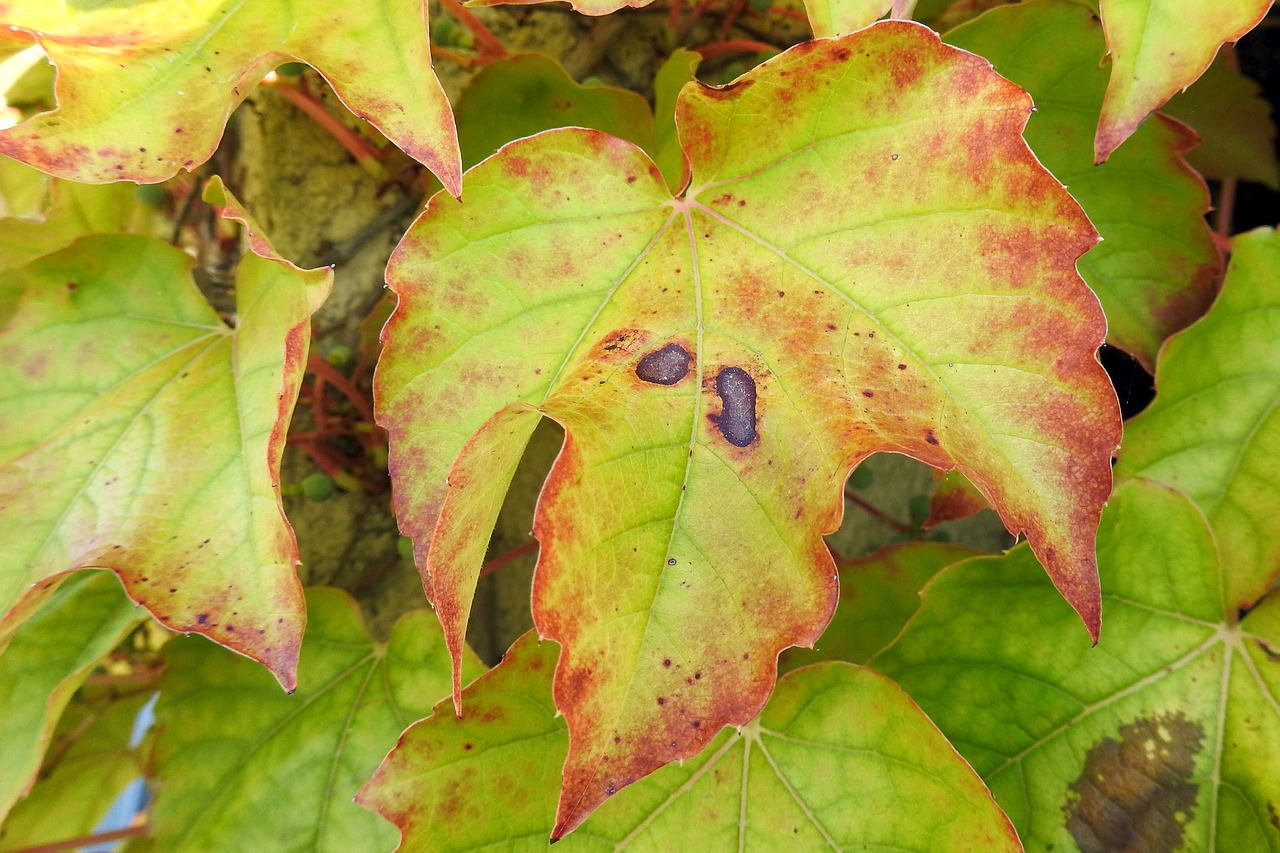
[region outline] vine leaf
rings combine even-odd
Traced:
[[[1259,84],[1234,67],[1230,57],[1219,55],[1212,65],[1186,91],[1174,96],[1161,111],[1187,124],[1201,136],[1201,144],[1187,155],[1188,162],[1206,177],[1220,179],[1235,177],[1263,184],[1274,190],[1280,188],[1280,167],[1275,146],[1276,130],[1269,103],[1264,97]]]
[[[917,541],[884,546],[865,556],[839,564],[840,592],[838,606],[815,649],[792,648],[784,651],[779,662],[779,671],[789,671],[818,661],[831,660],[863,664],[892,642],[919,606],[919,592],[942,568],[982,553],[960,545]]]
[[[1280,832],[1269,817],[1280,794],[1280,596],[1271,594],[1242,619],[1221,591],[1233,568],[1219,558],[1205,517],[1179,492],[1147,480],[1121,483],[1103,516],[1098,549],[1108,631],[1095,650],[1077,636],[1071,615],[1049,587],[1029,550],[1021,545],[1004,556],[970,560],[944,570],[924,591],[921,608],[899,639],[871,664],[901,683],[982,776],[1030,849],[1276,850]]]
[[[1108,320],[1108,342],[1134,355],[1151,372],[1162,341],[1208,311],[1222,273],[1222,258],[1204,217],[1210,201],[1204,181],[1183,159],[1198,139],[1181,124],[1159,115],[1137,130],[1127,144],[1102,166],[1093,165],[1093,117],[1102,106],[1107,74],[1097,61],[1104,49],[1104,38],[1092,7],[1074,0],[1038,0],[997,8],[947,34],[947,42],[989,58],[1000,73],[1029,91],[1038,109],[1027,125],[1026,140],[1041,161],[1068,187],[1104,238],[1079,261],[1080,272],[1100,299]]]
[[[89,234],[132,233],[149,233],[153,219],[153,210],[137,199],[137,184],[122,182],[103,185],[89,185],[45,177],[46,183],[45,198],[25,216],[14,216],[0,219],[0,271],[10,271]],[[0,158],[6,164],[27,167],[7,158]]]
[[[146,774],[146,741],[133,746],[133,733],[137,717],[154,694],[147,686],[123,688],[119,685],[86,685],[78,692],[62,714],[53,733],[52,746],[28,795],[18,801],[0,826],[0,851],[19,851],[91,835],[106,816],[117,797]],[[107,575],[118,601],[128,603],[114,578]]]
[[[10,532],[0,559],[0,638],[12,632],[72,570],[103,567],[117,572],[129,595],[173,630],[202,633],[267,665],[290,690],[305,616],[296,572],[297,547],[279,501],[278,474],[284,438],[305,363],[311,314],[329,292],[330,270],[303,271],[275,255],[255,232],[236,277],[239,313],[234,331],[204,301],[192,280],[189,255],[154,238],[132,235],[89,235],[29,263],[3,285],[0,349],[0,525]],[[215,179],[205,196],[229,218],[245,218]]]
[[[894,4],[894,0],[805,0],[805,9],[815,37],[829,37],[846,34],[867,26],[888,13]]]
[[[930,510],[929,515],[922,525],[922,529],[927,530],[945,522],[965,519],[991,506],[978,489],[959,471],[953,470],[946,473],[940,480],[937,488],[930,499]]]
[[[430,63],[426,0],[375,0],[366,4],[322,3],[297,4],[281,0],[151,0],[144,15],[130,5],[49,3],[44,0],[13,0],[0,9],[0,23],[32,33],[58,69],[57,108],[0,133],[0,151],[55,175],[91,183],[125,180],[146,183],[162,181],[206,161],[217,146],[229,114],[251,93],[266,72],[289,60],[306,62],[323,74],[352,113],[369,120],[402,150],[428,167],[455,196],[460,190],[461,165],[451,109]]]
[[[0,822],[33,782],[63,710],[94,667],[146,615],[124,597],[117,579],[106,573],[86,573],[71,579],[45,601],[37,613],[17,630],[0,653],[0,768]]]
[[[785,676],[761,716],[741,729],[718,732],[704,751],[679,766],[667,766],[605,805],[556,849],[597,851],[639,849],[853,849],[1022,850],[1010,826],[973,773],[904,692],[877,673],[847,664],[826,663]],[[558,650],[529,632],[513,645],[501,664],[466,689],[467,706],[476,712],[461,721],[443,701],[431,717],[411,726],[356,799],[401,829],[401,853],[542,846],[555,814],[555,773],[568,749],[569,737],[552,701],[551,675]]]
[[[1280,272],[1280,234],[1264,227],[1235,238],[1231,265],[1218,300],[1203,320],[1168,341],[1156,369],[1156,399],[1127,425],[1123,450],[1116,464],[1116,478],[1143,477],[1168,483],[1191,497],[1212,523],[1227,571],[1223,580],[1228,605],[1246,607],[1268,590],[1280,572],[1280,539],[1271,532],[1280,513],[1280,428],[1280,378],[1274,355],[1280,351],[1280,297],[1274,284]]]
[[[1236,0],[1232,2],[1206,4],[1193,0],[1100,0],[1099,6],[1111,60],[1111,73],[1095,138],[1095,162],[1102,163],[1137,129],[1145,117],[1192,83],[1207,69],[1222,44],[1238,40],[1262,20],[1273,0]]]
[[[396,507],[455,655],[459,654],[488,531],[527,438],[544,414],[562,424],[568,437],[540,497],[534,524],[541,548],[533,593],[535,626],[563,646],[555,692],[573,737],[556,835],[566,833],[611,793],[668,762],[698,753],[724,724],[745,724],[759,712],[773,686],[777,653],[789,645],[811,645],[831,615],[837,592],[834,565],[820,535],[838,527],[843,482],[856,463],[875,451],[896,451],[940,468],[960,467],[992,500],[1009,530],[1024,531],[1093,635],[1099,630],[1094,537],[1121,428],[1114,393],[1094,354],[1105,332],[1101,310],[1073,267],[1096,233],[1060,184],[1041,167],[1020,137],[1031,100],[977,57],[945,46],[922,25],[890,21],[849,36],[800,45],[721,89],[686,86],[676,108],[692,183],[674,199],[657,167],[636,147],[600,133],[570,128],[517,141],[469,172],[465,203],[435,197],[394,253],[387,276],[400,301],[386,329],[375,389],[380,422],[389,430]]]
[[[159,850],[390,850],[395,839],[389,828],[352,804],[351,798],[409,724],[425,715],[449,690],[449,664],[438,626],[427,610],[412,611],[399,619],[384,644],[369,637],[356,601],[331,587],[307,589],[309,622],[299,665],[299,689],[284,696],[261,669],[198,639],[176,640],[165,647],[167,667],[160,683],[154,756],[157,795],[152,816],[154,847]],[[484,670],[471,654],[463,661],[470,677]]]
[[[524,54],[495,60],[485,65],[464,89],[458,101],[456,116],[464,166],[469,167],[491,155],[506,142],[553,128],[570,126],[596,129],[633,142],[646,150],[653,147],[653,114],[643,97],[634,92],[606,85],[585,85],[577,82],[552,58],[539,54]]]

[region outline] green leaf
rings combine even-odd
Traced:
[[[1025,139],[1043,163],[1067,186],[1104,238],[1078,262],[1081,273],[1100,299],[1108,319],[1108,342],[1134,355],[1150,372],[1164,338],[1193,322],[1209,308],[1222,270],[1222,259],[1203,216],[1210,200],[1202,179],[1182,160],[1196,140],[1184,127],[1161,116],[1147,123],[1103,166],[1093,165],[1093,118],[1102,106],[1107,71],[1098,64],[1106,46],[1095,12],[1087,4],[1065,0],[1034,0],[995,9],[946,35],[947,42],[989,58],[1000,73],[1030,91],[1038,110],[1028,123]]]
[[[1158,109],[1176,93],[1193,83],[1208,67],[1222,44],[1238,40],[1265,16],[1273,0],[1230,0],[1218,3],[1205,3],[1200,0],[1100,0],[1099,4],[1111,63],[1111,72],[1095,140],[1095,161],[1102,163],[1126,140],[1152,111]]]
[[[14,218],[30,221],[41,221],[47,206],[50,187],[50,176],[25,164],[7,157],[0,157],[0,217],[5,219]]]
[[[653,160],[659,167],[671,191],[675,193],[684,189],[690,177],[687,173],[688,162],[681,147],[675,120],[675,112],[678,96],[685,86],[696,79],[696,72],[703,58],[695,51],[678,48],[666,59],[655,76],[654,87],[655,143]]]
[[[1205,176],[1213,178],[1237,177],[1280,189],[1280,172],[1275,149],[1276,128],[1268,105],[1257,82],[1245,76],[1223,57],[1219,57],[1191,87],[1169,100],[1162,111],[1194,128],[1203,142],[1188,154],[1187,160]]]
[[[977,779],[909,698],[888,680],[866,669],[829,662],[785,676],[762,714],[740,730],[722,730],[700,754],[678,766],[668,766],[616,796],[560,845],[569,850],[794,849],[1021,850],[1015,835]],[[516,642],[501,664],[466,689],[467,716],[459,720],[444,701],[428,719],[411,726],[356,799],[394,823],[402,832],[400,851],[544,850],[555,812],[555,781],[568,747],[568,733],[552,702],[550,673],[558,654],[553,643],[538,644],[532,631]]]
[[[313,588],[307,591],[309,621],[298,670],[299,688],[292,696],[283,694],[263,670],[200,640],[175,640],[166,646],[167,666],[160,687],[154,757],[157,779],[151,831],[156,849],[175,852],[208,850],[317,851],[391,850],[395,840],[391,829],[352,804],[352,797],[408,724],[425,715],[449,689],[449,665],[438,627],[427,610],[412,611],[399,619],[385,644],[368,637],[357,602],[337,589]],[[464,660],[469,678],[483,670],[472,655]]]
[[[815,37],[829,37],[849,33],[867,26],[887,14],[895,0],[805,0],[805,9]]]
[[[865,663],[892,641],[919,607],[919,592],[938,571],[951,564],[978,555],[978,551],[963,546],[928,542],[912,542],[882,547],[868,556],[839,564],[840,584],[839,602],[831,620],[814,650],[794,648],[785,650],[780,659],[780,671],[787,671],[822,660],[845,661],[860,664]]]
[[[14,297],[14,308],[0,332],[0,526],[10,532],[0,562],[0,637],[9,632],[72,570],[109,567],[119,575],[131,597],[173,630],[202,633],[269,666],[290,688],[305,614],[296,572],[297,546],[279,503],[278,472],[285,433],[306,359],[310,315],[329,291],[331,271],[305,272],[274,256],[263,239],[252,232],[237,275],[239,314],[235,331],[222,322],[194,288],[189,255],[156,239],[127,235],[92,235],[34,261],[0,286]],[[210,188],[215,205],[225,201],[217,184]],[[223,215],[244,219],[233,202]]]
[[[908,691],[982,776],[1017,827],[1028,850],[1280,850],[1280,831],[1269,818],[1280,792],[1280,596],[1269,597],[1241,621],[1219,591],[1233,564],[1219,561],[1205,517],[1180,493],[1147,480],[1121,484],[1106,510],[1098,539],[1107,632],[1092,650],[1024,545],[1001,557],[973,559],[945,570],[925,589],[921,609],[896,642],[872,662]]]
[[[376,389],[379,420],[389,430],[398,522],[410,537],[452,649],[460,651],[485,541],[526,440],[544,414],[564,425],[568,437],[540,498],[534,529],[542,547],[533,592],[535,625],[566,649],[557,671],[557,700],[574,734],[558,834],[573,826],[613,791],[674,759],[699,753],[720,726],[754,719],[772,689],[779,650],[816,641],[836,604],[836,571],[820,535],[838,527],[846,474],[873,451],[895,451],[941,468],[959,467],[992,498],[1010,530],[1023,530],[1091,631],[1098,628],[1094,535],[1120,430],[1114,392],[1094,356],[1105,330],[1096,300],[1075,273],[1075,260],[1096,238],[1084,215],[1020,139],[1030,100],[976,56],[941,45],[923,26],[889,21],[844,38],[799,45],[722,89],[688,85],[678,100],[677,121],[693,179],[676,199],[652,161],[630,144],[588,130],[553,131],[517,142],[470,171],[463,203],[436,197],[396,250],[387,276],[400,301],[386,329]]]
[[[68,246],[80,237],[93,234],[149,233],[152,222],[151,211],[137,200],[137,184],[121,182],[104,185],[87,185],[45,177],[43,199],[26,217],[0,219],[0,271],[13,271],[37,258]],[[0,157],[0,163],[13,167],[28,168],[15,161]],[[14,288],[6,288],[12,297]],[[0,321],[5,315],[0,308]]]
[[[14,851],[91,835],[116,799],[133,781],[144,777],[143,756],[130,746],[134,725],[141,708],[151,699],[151,691],[143,687],[120,697],[110,688],[84,689],[73,699],[59,721],[50,752],[28,797],[18,802],[0,828],[0,851]]]
[[[1280,273],[1280,234],[1264,227],[1235,238],[1231,264],[1221,294],[1207,316],[1166,343],[1156,370],[1157,395],[1152,405],[1129,423],[1116,469],[1116,478],[1143,477],[1167,483],[1185,492],[1206,515],[1214,529],[1225,566],[1230,568],[1223,580],[1227,604],[1237,607],[1249,606],[1269,589],[1280,571],[1280,537],[1274,534],[1280,503],[1280,374],[1276,370],[1276,355],[1280,350],[1280,293],[1274,285]]]
[[[404,151],[427,166],[455,196],[459,192],[461,167],[450,106],[432,70],[424,0],[373,0],[367,3],[294,3],[282,0],[149,0],[144,14],[132,4],[49,3],[45,0],[14,0],[0,12],[3,24],[35,34],[58,70],[57,109],[0,132],[0,151],[55,175],[94,184],[122,179],[145,183],[158,182],[205,162],[217,146],[229,114],[250,94],[266,73],[288,59],[308,63],[324,74],[349,110],[368,120]]]
[[[34,780],[55,728],[68,702],[101,658],[114,648],[146,615],[123,595],[117,580],[107,573],[96,572],[78,575],[62,585],[12,637],[0,653],[0,768],[0,822]]]
[[[539,53],[497,59],[485,65],[462,93],[456,113],[463,164],[468,167],[491,155],[507,142],[553,128],[572,126],[596,129],[630,141],[647,150],[653,145],[653,115],[643,97],[633,92],[604,85],[587,86],[577,83],[552,59]]]

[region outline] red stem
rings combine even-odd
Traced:
[[[486,60],[501,58],[507,56],[507,52],[505,48],[492,32],[468,9],[458,0],[441,0],[441,4],[452,16],[466,27],[472,34],[477,48]]]
[[[389,176],[382,162],[383,155],[378,149],[344,124],[310,93],[297,86],[287,83],[283,83],[274,87],[279,94],[311,118],[345,148],[357,161],[364,168],[376,176],[385,178]]]
[[[803,13],[799,11],[778,6],[773,6],[769,8],[768,13],[773,15],[777,15],[790,18],[808,23],[808,17]]]
[[[774,46],[757,40],[747,39],[735,39],[735,40],[707,43],[694,49],[702,55],[703,59],[709,59],[715,56],[731,53],[758,53],[764,51],[776,51]]]
[[[846,489],[843,495],[848,501],[887,525],[900,532],[907,534],[912,534],[916,532],[914,528],[893,518],[879,508]]]
[[[486,577],[506,565],[524,555],[536,550],[539,546],[538,541],[531,541],[515,547],[495,557],[483,564],[480,571],[480,577]]]
[[[119,840],[146,834],[149,827],[145,822],[139,825],[51,843],[18,849],[13,853],[58,853],[62,851],[73,850],[94,844]]]
[[[469,70],[479,64],[480,60],[476,55],[448,48],[432,45],[431,50],[433,58],[442,59],[452,62],[465,70]]]
[[[324,379],[346,397],[356,409],[362,419],[371,425],[375,425],[374,414],[369,402],[351,382],[324,359],[318,355],[313,353],[308,360],[307,370],[320,379]]]

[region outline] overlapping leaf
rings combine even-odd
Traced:
[[[642,151],[602,134],[569,129],[518,141],[470,172],[464,204],[435,198],[396,251],[388,274],[400,302],[387,328],[376,390],[380,420],[390,431],[398,520],[410,536],[453,651],[459,652],[486,537],[526,440],[543,414],[559,420],[569,435],[539,502],[535,531],[542,546],[533,599],[538,631],[562,644],[555,696],[573,734],[557,835],[567,831],[611,793],[671,760],[697,754],[724,723],[744,724],[758,714],[772,687],[777,652],[816,639],[835,605],[835,569],[820,536],[838,526],[843,480],[857,461],[878,450],[895,450],[941,468],[959,467],[994,500],[1010,530],[1025,530],[1056,583],[1096,633],[1098,592],[1092,545],[1120,426],[1113,392],[1094,355],[1104,330],[1097,302],[1075,274],[1074,261],[1096,238],[1081,211],[1021,141],[1030,100],[977,57],[944,46],[922,26],[890,22],[844,38],[798,46],[724,88],[687,87],[676,110],[693,183],[676,199]]]
[[[828,663],[785,676],[762,715],[739,731],[721,731],[701,754],[681,765],[667,767],[608,802],[556,850],[797,850],[820,849],[1021,850],[1015,835],[975,776],[908,697],[888,680],[860,667]],[[563,719],[555,716],[550,677],[557,650],[529,633],[517,641],[501,664],[465,691],[469,717],[459,720],[443,701],[432,717],[413,726],[357,797],[360,803],[391,820],[402,832],[401,852],[544,848],[555,814],[555,781],[569,744]]]
[[[1079,636],[1070,613],[1046,582],[1029,549],[1021,546],[1003,557],[978,558],[944,570],[924,591],[922,608],[896,643],[872,663],[904,686],[987,782],[1029,849],[1280,851],[1280,832],[1274,816],[1280,794],[1280,596],[1271,595],[1240,621],[1234,603],[1222,595],[1237,567],[1219,558],[1206,520],[1186,498],[1162,485],[1137,479],[1121,485],[1106,510],[1098,539],[1107,631],[1097,649]]]
[[[92,234],[147,233],[151,224],[151,210],[136,200],[137,185],[127,182],[99,185],[89,185],[55,179],[51,181],[44,175],[45,180],[33,182],[24,189],[29,193],[37,186],[45,186],[38,200],[27,201],[26,215],[0,218],[0,271],[11,271],[43,255],[70,244],[80,237]],[[25,165],[6,158],[0,158],[6,164],[26,169]]]
[[[583,85],[576,82],[551,58],[536,53],[498,59],[488,64],[474,77],[460,97],[456,112],[464,166],[469,167],[491,155],[506,142],[552,128],[572,126],[597,129],[630,141],[647,150],[653,146],[653,114],[642,96],[630,91],[602,85]]]
[[[47,600],[37,613],[15,633],[0,653],[0,768],[0,823],[16,801],[31,786],[63,710],[100,658],[106,654],[146,615],[126,599],[116,578],[104,573],[90,573],[73,578]]]
[[[995,9],[947,34],[948,43],[973,51],[992,61],[998,71],[1029,91],[1038,109],[1027,125],[1026,139],[1039,158],[1068,188],[1104,238],[1081,259],[1079,269],[1101,301],[1108,320],[1108,342],[1134,355],[1151,371],[1163,339],[1201,317],[1211,303],[1222,268],[1221,257],[1203,217],[1210,201],[1203,181],[1182,159],[1197,140],[1184,126],[1160,116],[1145,124],[1108,163],[1095,167],[1092,153],[1093,121],[1102,103],[1107,72],[1097,64],[1104,51],[1104,38],[1091,6],[1070,0],[1037,0]]]
[[[1105,161],[1137,128],[1150,113],[1160,107],[1178,91],[1187,88],[1208,67],[1222,44],[1238,40],[1264,17],[1273,0],[1228,0],[1218,3],[1206,3],[1201,0],[1100,0],[1099,5],[1111,60],[1111,72],[1095,140],[1095,162]]]
[[[390,850],[394,843],[394,831],[351,803],[353,795],[410,723],[423,716],[449,691],[449,662],[435,619],[423,609],[402,616],[384,644],[368,637],[356,601],[335,589],[313,588],[306,593],[310,620],[301,655],[298,692],[285,696],[261,669],[199,640],[176,640],[166,647],[167,666],[160,688],[154,761],[158,779],[151,834],[156,849],[168,852],[220,850],[336,851]],[[472,656],[465,661],[469,678],[482,669]]]
[[[1175,96],[1162,108],[1163,112],[1186,123],[1201,136],[1201,144],[1187,155],[1188,161],[1207,178],[1236,177],[1265,184],[1273,189],[1280,189],[1280,172],[1275,145],[1276,131],[1270,108],[1257,82],[1245,76],[1223,56],[1219,57],[1187,91]]]
[[[865,557],[840,564],[840,593],[838,607],[815,649],[787,649],[780,658],[780,669],[786,671],[822,660],[844,661],[861,664],[869,660],[892,641],[919,607],[919,592],[933,576],[944,567],[981,553],[960,545],[929,542],[911,542],[883,547]]]
[[[203,163],[215,150],[230,112],[249,95],[265,73],[288,59],[306,62],[324,74],[349,109],[370,121],[407,153],[425,164],[455,196],[459,192],[461,167],[451,110],[431,67],[425,0],[375,0],[369,3],[292,3],[285,0],[155,0],[142,4],[75,4],[34,0],[14,0],[0,7],[0,22],[33,33],[58,68],[57,109],[0,132],[0,151],[53,174],[86,182],[125,180],[156,182]]]
[[[975,486],[958,471],[952,470],[943,476],[930,500],[930,514],[921,527],[928,529],[945,522],[967,518],[990,506],[987,500]]]
[[[895,0],[805,0],[805,10],[815,37],[828,37],[846,34],[869,25],[889,12]]]
[[[0,853],[19,851],[92,835],[118,796],[145,773],[143,750],[131,746],[137,717],[152,695],[146,684],[86,687],[77,694],[59,720],[48,755],[28,796],[18,802],[0,826]],[[121,599],[116,580],[109,578]]]
[[[1156,370],[1157,395],[1152,405],[1128,424],[1116,470],[1118,478],[1140,476],[1165,482],[1187,493],[1212,523],[1227,571],[1223,579],[1227,604],[1245,607],[1262,595],[1280,573],[1280,541],[1275,520],[1280,517],[1280,365],[1280,293],[1275,285],[1280,273],[1280,235],[1269,228],[1236,237],[1231,265],[1221,294],[1208,316],[1167,342]]]
[[[328,291],[331,272],[305,272],[275,257],[257,234],[237,271],[238,320],[232,331],[205,302],[191,279],[189,256],[161,241],[134,235],[91,235],[31,262],[1,284],[0,305],[13,305],[0,328],[0,527],[9,532],[0,560],[0,636],[11,632],[72,569],[109,567],[119,575],[130,596],[175,630],[199,632],[266,664],[290,688],[305,615],[296,573],[297,547],[278,500],[279,458],[306,356],[310,315]],[[243,215],[219,197],[231,218]]]

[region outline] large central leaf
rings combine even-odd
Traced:
[[[1009,529],[1025,532],[1056,583],[1096,635],[1100,610],[1093,542],[1120,430],[1114,395],[1093,353],[1106,332],[1097,301],[1079,279],[1073,263],[1096,239],[1086,217],[1020,139],[1031,101],[977,56],[944,46],[922,26],[894,21],[846,37],[796,47],[721,90],[688,85],[677,104],[677,120],[692,182],[674,199],[654,164],[633,145],[590,130],[555,131],[516,142],[469,173],[464,204],[438,195],[395,253],[388,276],[401,301],[387,328],[377,387],[380,418],[390,432],[399,522],[410,535],[454,653],[458,655],[486,537],[526,440],[543,414],[559,420],[569,435],[540,499],[534,530],[543,546],[533,594],[537,630],[562,644],[555,695],[572,734],[556,836],[568,831],[611,793],[669,761],[693,755],[726,723],[746,724],[772,690],[778,651],[816,640],[836,603],[835,567],[820,537],[840,522],[842,481],[872,451],[899,451],[941,468],[959,467],[996,506]]]

